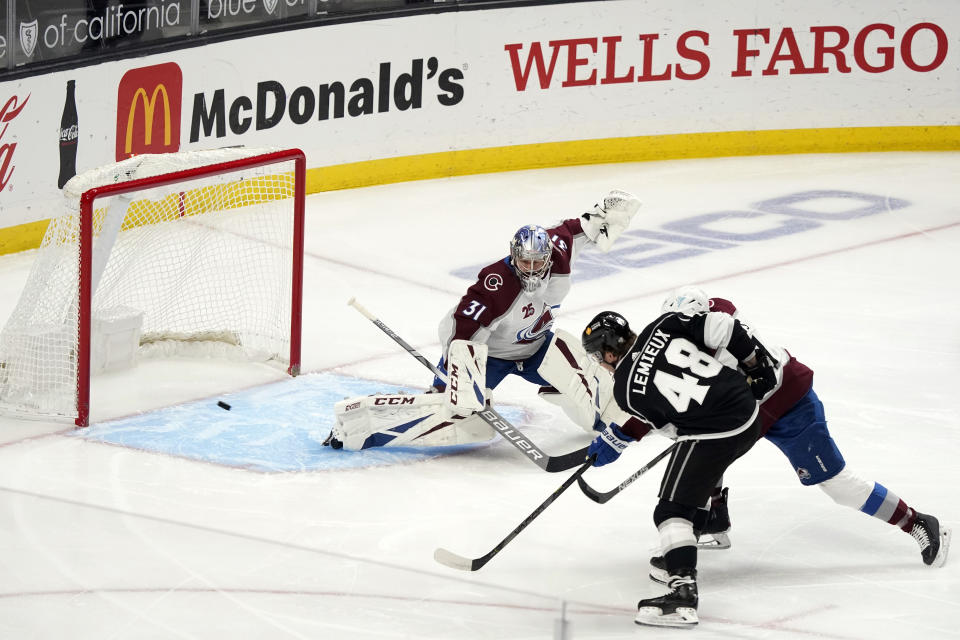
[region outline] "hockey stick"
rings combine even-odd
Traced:
[[[380,320],[359,303],[352,296],[347,304],[353,307],[402,347],[412,356],[422,364],[433,372],[434,375],[442,379],[446,379],[446,376],[434,365]]]
[[[433,556],[436,561],[449,567],[466,571],[476,571],[480,569],[496,555],[551,504],[567,489],[576,481],[579,481],[584,472],[592,466],[594,458],[591,457],[573,474],[566,480],[542,503],[532,512],[523,521],[489,552],[477,558],[466,558],[443,548],[437,548]]]
[[[585,461],[587,447],[557,456],[549,456],[523,434],[492,407],[488,405],[484,410],[477,412],[481,419],[546,472],[558,472],[568,470]],[[438,377],[446,381],[446,376],[434,365],[352,297],[347,303],[356,309]]]
[[[673,452],[679,443],[675,442],[651,460],[637,471],[632,474],[612,490],[605,492],[598,491],[592,487],[580,478],[578,478],[578,484],[583,493],[592,500],[600,504],[606,503],[667,456]]]

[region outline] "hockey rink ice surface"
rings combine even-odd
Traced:
[[[645,576],[658,537],[651,521],[662,464],[605,505],[594,504],[573,486],[478,573],[457,572],[432,560],[437,546],[472,558],[487,553],[573,472],[546,474],[502,439],[451,450],[339,452],[320,446],[332,425],[332,404],[344,397],[425,388],[432,375],[346,302],[354,297],[433,362],[439,355],[437,323],[463,293],[479,267],[507,254],[508,238],[524,223],[544,224],[581,214],[613,187],[635,192],[645,204],[609,254],[583,253],[556,327],[577,334],[599,310],[617,309],[639,328],[657,316],[666,291],[688,282],[734,302],[767,340],[778,341],[816,372],[814,388],[825,404],[830,430],[851,470],[882,485],[947,526],[960,527],[960,153],[881,153],[716,159],[550,169],[407,183],[309,196],[306,227],[303,377],[290,379],[272,365],[190,360],[147,360],[133,369],[94,378],[91,428],[77,431],[64,423],[0,419],[0,638],[73,639],[612,639],[639,638],[876,640],[890,638],[960,638],[960,545],[941,570],[924,566],[914,539],[877,519],[834,504],[819,488],[802,486],[780,451],[763,439],[728,471],[733,548],[699,554],[700,624],[695,631],[638,627],[633,621],[637,601],[663,592]],[[494,404],[549,454],[585,447],[590,439],[522,380],[507,380],[494,393]],[[628,449],[617,463],[588,471],[583,478],[601,490],[611,489],[670,443],[654,434]],[[21,292],[34,252],[0,257],[0,319],[5,320]]]

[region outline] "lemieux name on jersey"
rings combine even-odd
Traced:
[[[656,357],[669,341],[672,336],[657,328],[648,340],[643,350],[636,354],[632,379],[631,391],[641,395],[645,395],[651,366],[654,362]]]

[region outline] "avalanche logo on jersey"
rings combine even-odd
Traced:
[[[487,276],[484,282],[484,286],[487,290],[492,291],[496,291],[502,287],[504,283],[503,278],[498,274],[494,273]]]
[[[554,319],[552,311],[552,307],[547,307],[546,309],[533,324],[522,329],[517,333],[516,340],[516,344],[526,344],[534,342],[551,330]]]

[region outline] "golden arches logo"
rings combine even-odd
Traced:
[[[138,88],[131,103],[127,123],[124,151],[128,154],[132,153],[133,141],[133,128],[138,104],[142,101],[144,107],[143,111],[145,120],[143,143],[148,146],[152,144],[153,126],[157,97],[162,96],[163,100],[164,122],[163,130],[164,134],[163,146],[169,146],[171,142],[171,112],[170,97],[164,84],[160,83],[154,89],[152,94],[148,97],[145,88]]]
[[[116,160],[122,160],[136,154],[173,152],[179,150],[180,138],[183,82],[181,68],[173,62],[128,70],[122,77],[117,90]]]

